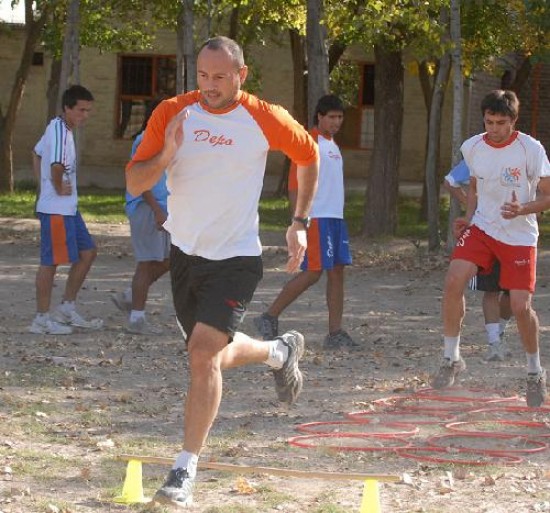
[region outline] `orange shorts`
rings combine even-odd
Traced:
[[[503,243],[491,237],[474,225],[465,230],[459,238],[450,259],[461,259],[474,263],[482,270],[489,270],[495,261],[499,260],[501,268],[499,285],[502,289],[511,290],[527,290],[532,293],[535,289],[537,248],[533,246],[514,246]]]

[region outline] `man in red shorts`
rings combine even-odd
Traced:
[[[444,354],[442,363],[432,382],[433,388],[444,388],[452,385],[458,374],[467,367],[460,355],[460,330],[465,311],[464,289],[469,280],[480,270],[490,269],[497,259],[501,266],[500,287],[510,291],[511,307],[526,354],[527,362],[527,404],[532,407],[539,407],[546,400],[546,371],[541,367],[539,351],[539,321],[532,305],[532,295],[535,289],[538,230],[536,214],[550,207],[550,164],[543,147],[539,142],[515,129],[520,103],[512,91],[494,90],[483,99],[481,106],[486,132],[470,138],[463,143],[461,150],[471,175],[466,216],[455,220],[454,230],[457,240],[445,281],[443,297],[443,318]]]

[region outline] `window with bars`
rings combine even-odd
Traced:
[[[118,90],[117,107],[116,138],[130,139],[142,131],[146,115],[152,103],[161,98],[174,96],[176,92],[176,57],[161,55],[120,55],[118,65]]]

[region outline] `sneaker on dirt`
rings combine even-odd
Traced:
[[[132,303],[127,298],[124,292],[119,292],[111,294],[111,299],[117,308],[121,311],[125,313],[130,313],[132,309]]]
[[[499,341],[488,345],[486,354],[484,358],[487,361],[504,361],[505,357],[505,347],[503,342]]]
[[[158,335],[162,334],[162,329],[156,326],[149,323],[146,319],[142,317],[134,321],[129,321],[128,324],[127,331],[132,334],[151,335]]]
[[[333,334],[328,334],[325,338],[323,344],[323,348],[329,350],[345,348],[351,348],[360,346],[360,344],[353,340],[351,336],[344,330],[340,330]]]
[[[259,317],[254,318],[254,324],[260,334],[264,340],[272,340],[278,337],[278,318],[271,316],[266,313],[262,313]]]
[[[193,502],[192,492],[193,490],[194,480],[190,478],[186,469],[181,468],[171,469],[166,480],[162,487],[156,492],[153,498],[153,502],[180,507],[185,507],[190,506]]]
[[[276,369],[272,370],[275,381],[276,390],[279,401],[290,404],[294,403],[301,392],[303,385],[303,377],[298,365],[300,360],[303,355],[305,346],[303,335],[295,331],[290,331],[277,338],[281,339],[284,345],[288,347],[289,352],[288,357],[281,369]]]
[[[461,358],[457,361],[451,362],[449,358],[443,358],[439,369],[431,381],[431,386],[435,389],[440,389],[449,387],[453,385],[457,376],[466,369],[466,365],[463,359]]]
[[[546,370],[542,369],[539,373],[528,373],[527,378],[527,383],[526,402],[529,407],[540,407],[545,401],[547,397],[546,378]]]
[[[49,318],[45,318],[41,319],[36,317],[29,328],[29,332],[36,334],[63,335],[71,334],[73,330],[70,326],[63,325]]]
[[[52,314],[52,318],[57,322],[63,324],[86,329],[95,330],[101,329],[103,325],[103,321],[100,319],[96,319],[86,320],[81,316],[74,310],[67,312],[58,307]]]

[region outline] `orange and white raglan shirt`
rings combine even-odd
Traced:
[[[496,144],[489,140],[485,134],[476,135],[465,141],[460,149],[471,174],[476,180],[478,203],[471,222],[488,235],[496,240],[512,246],[536,246],[539,234],[536,214],[521,215],[511,219],[503,219],[500,209],[504,203],[512,201],[512,192],[515,192],[517,200],[522,204],[535,200],[537,187],[540,178],[550,176],[550,165],[543,146],[540,142],[522,132],[514,132],[508,140],[501,144]]]
[[[167,169],[168,203],[168,217],[163,227],[170,233],[172,242],[186,254],[199,256],[212,260],[220,260],[238,256],[257,256],[261,254],[259,235],[258,205],[263,184],[267,155],[270,150],[280,150],[300,165],[309,165],[318,159],[317,145],[302,126],[282,107],[265,102],[245,92],[240,91],[237,103],[225,110],[212,111],[200,101],[200,92],[194,91],[164,101],[155,110],[148,123],[143,140],[129,165],[130,173],[132,163],[152,158],[161,151],[164,145],[165,129],[170,120],[185,108],[189,114],[183,123],[184,140]]]
[[[318,144],[320,160],[320,165],[318,185],[311,209],[309,214],[311,218],[327,218],[344,219],[344,203],[345,199],[343,169],[343,159],[339,148],[333,138],[323,136],[315,126],[309,131],[313,138]],[[296,163],[292,163],[289,173],[288,188],[289,191],[294,191],[298,188]]]

